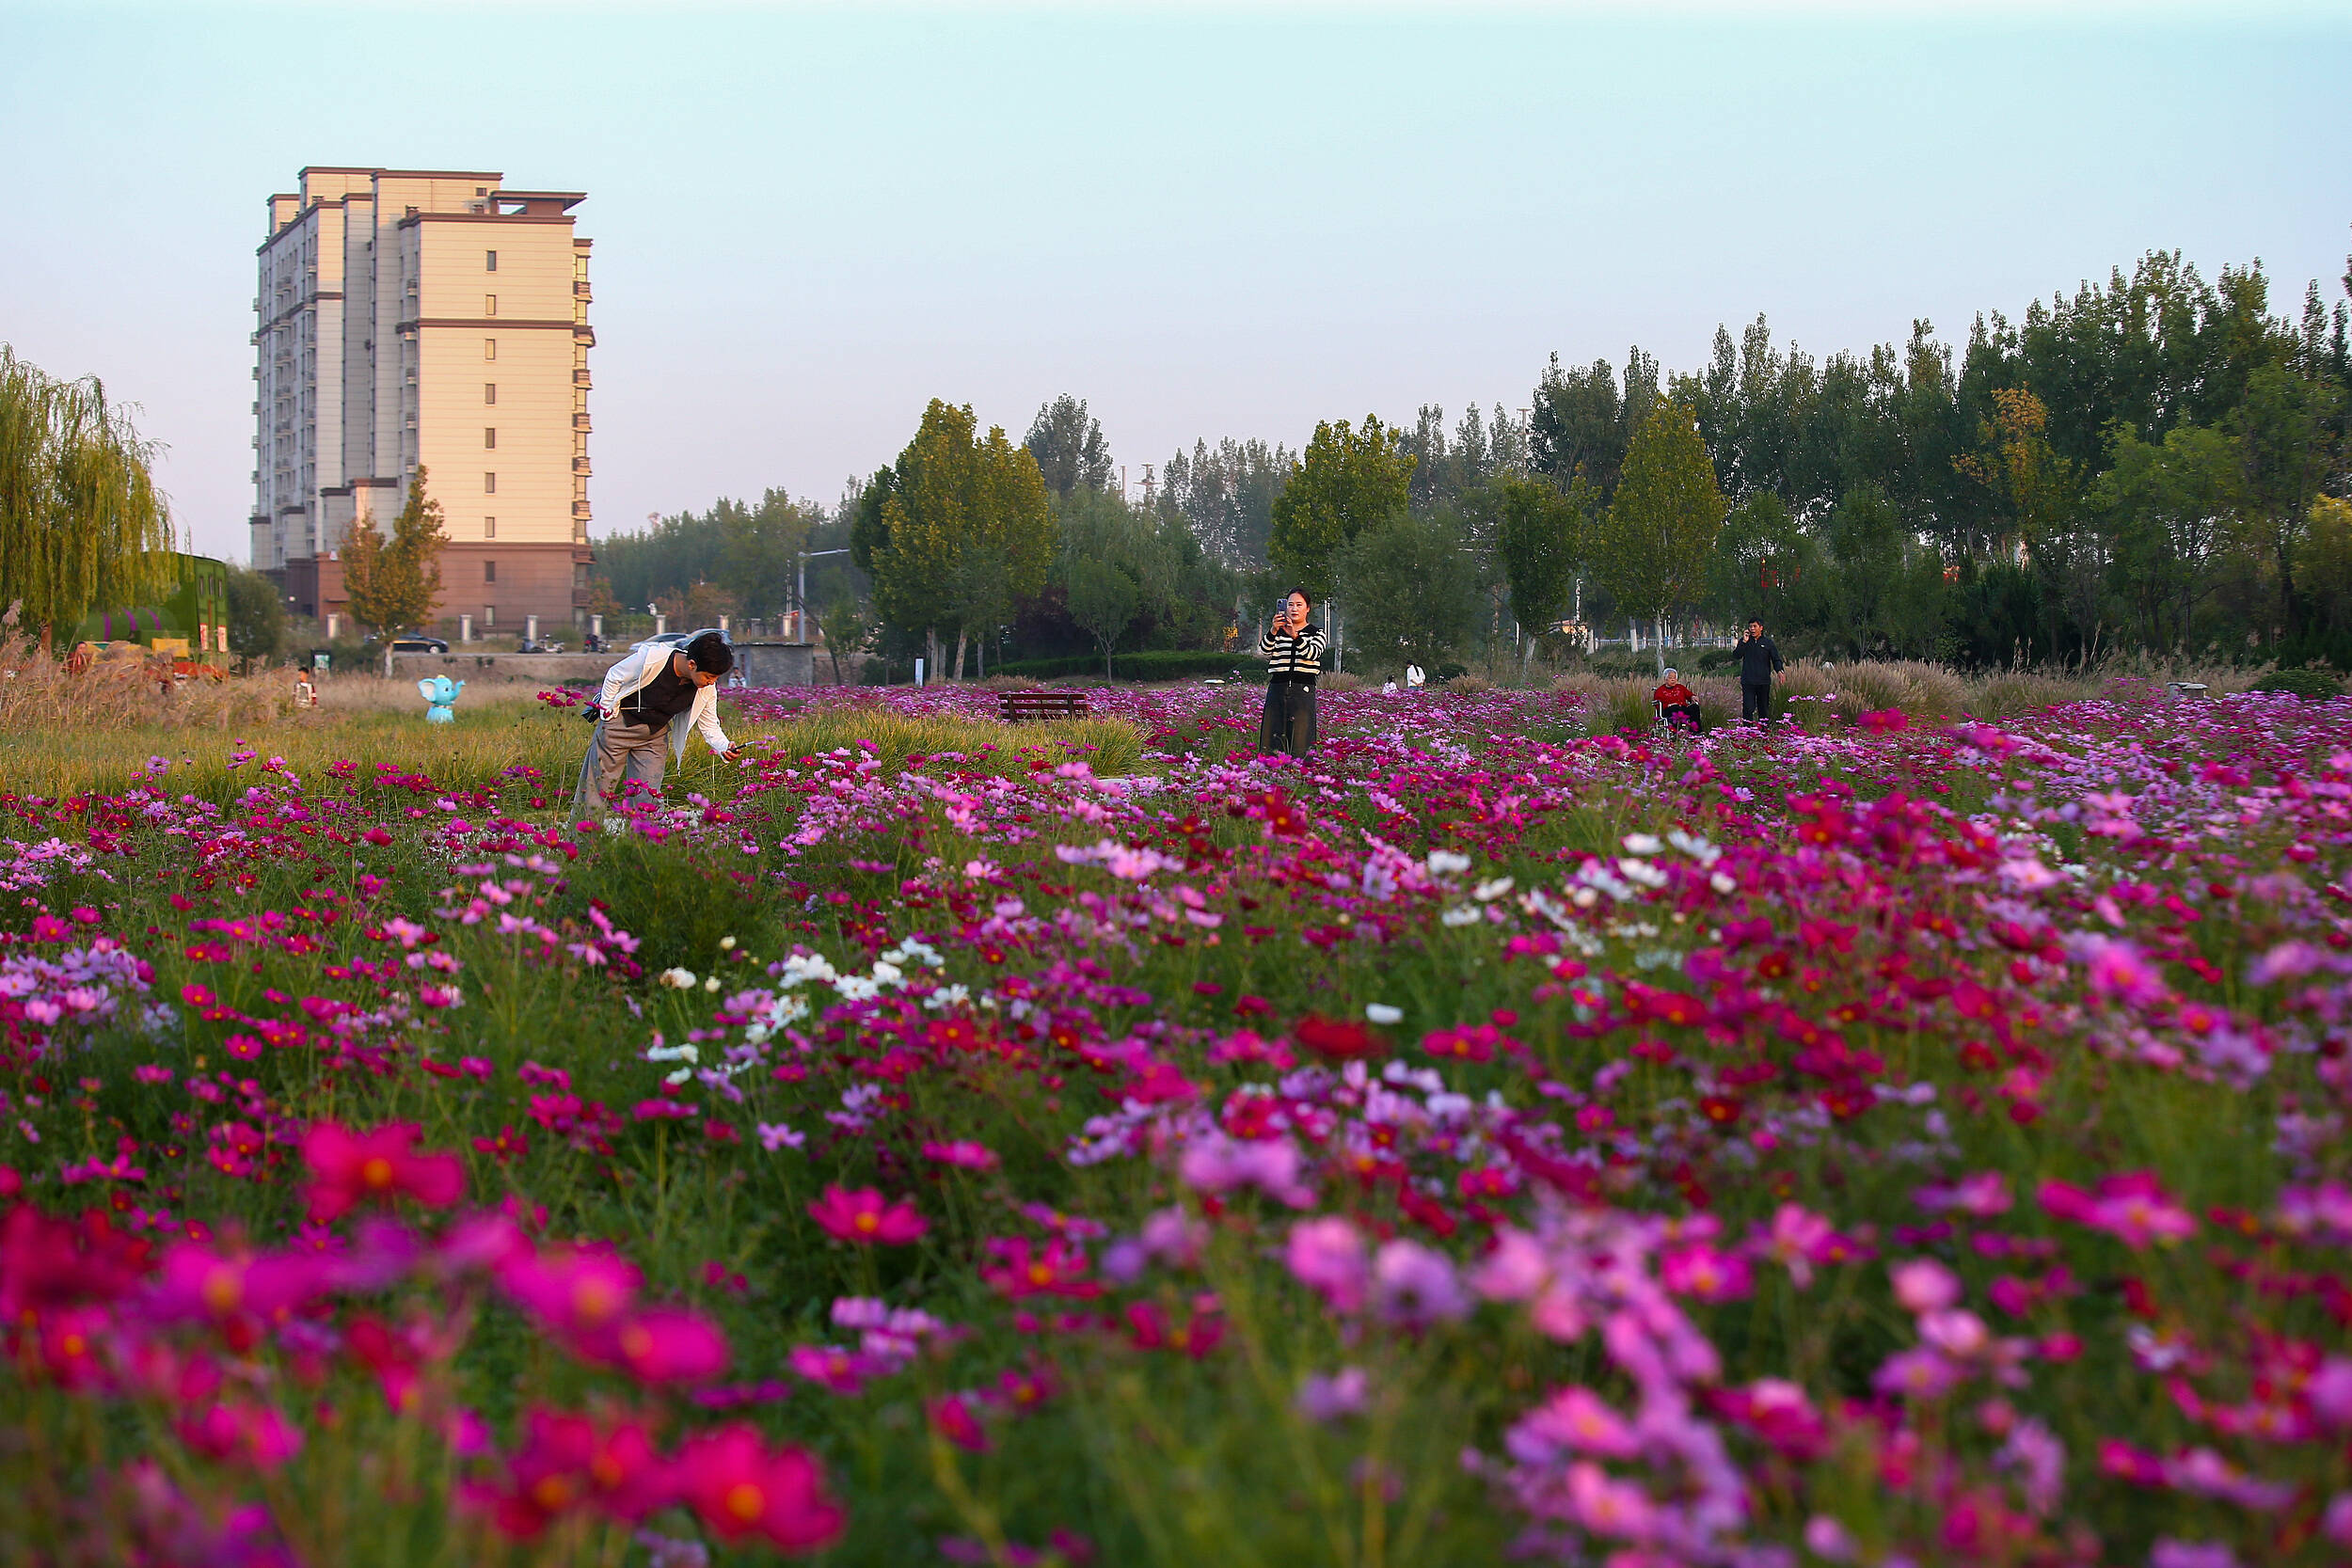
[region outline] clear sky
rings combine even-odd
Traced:
[[[1303,440],[1321,417],[1411,418],[1422,402],[1524,404],[1548,357],[1621,360],[1635,342],[1676,368],[1698,362],[1716,325],[1757,315],[1817,353],[1905,336],[1919,316],[1957,337],[1979,309],[2010,311],[2158,247],[2181,249],[2206,273],[2261,257],[2286,309],[2314,276],[2338,299],[2352,236],[2352,14],[2341,7],[2105,7],[2051,23],[2042,8],[1867,7],[1096,8],[596,6],[25,7],[0,0],[0,339],[55,373],[99,373],[170,449],[162,478],[201,549],[242,559],[250,500],[250,302],[266,201],[306,164],[501,168],[516,186],[587,190],[580,230],[596,240],[594,491],[599,532],[775,484],[825,501],[903,446],[930,396],[949,397],[1020,436],[1041,401],[1066,389],[1087,398],[1132,475],[1201,435]]]

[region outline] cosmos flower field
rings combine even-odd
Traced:
[[[730,701],[729,731],[766,738],[720,788],[567,824],[558,744],[485,779],[432,779],[401,755],[350,755],[309,775],[241,744],[230,787],[199,795],[175,755],[64,800],[0,792],[0,1559],[63,1564],[874,1563],[1387,1565],[2319,1564],[2352,1560],[2351,704],[2255,696],[2176,703],[2144,688],[1994,724],[1915,725],[1897,712],[1679,740],[1589,736],[1562,694],[1327,693],[1324,751],[1305,765],[1252,758],[1253,694],[1204,686],[1095,694],[1137,729],[1140,765],[1106,777],[1087,747],[1040,737],[929,755],[794,745],[815,711],[774,692]],[[959,689],[835,698],[832,721],[989,714],[993,700]]]

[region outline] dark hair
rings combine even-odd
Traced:
[[[1284,594],[1282,601],[1285,605],[1289,597],[1295,594],[1306,600],[1311,610],[1314,601],[1311,594],[1302,587],[1295,587]]]
[[[687,643],[684,652],[699,672],[724,676],[734,666],[734,657],[730,644],[722,633],[714,630],[701,633]]]

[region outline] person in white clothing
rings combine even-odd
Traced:
[[[722,634],[707,630],[681,646],[667,641],[641,643],[608,670],[599,697],[585,715],[596,723],[573,800],[573,820],[578,821],[595,805],[609,809],[625,796],[631,783],[658,795],[670,759],[682,763],[688,727],[698,731],[723,760],[737,752],[717,721],[717,682],[734,667],[733,650]]]

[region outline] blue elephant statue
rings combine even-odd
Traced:
[[[429,705],[426,719],[428,722],[445,723],[453,721],[453,705],[466,683],[441,676],[418,680],[418,687],[421,694]]]

